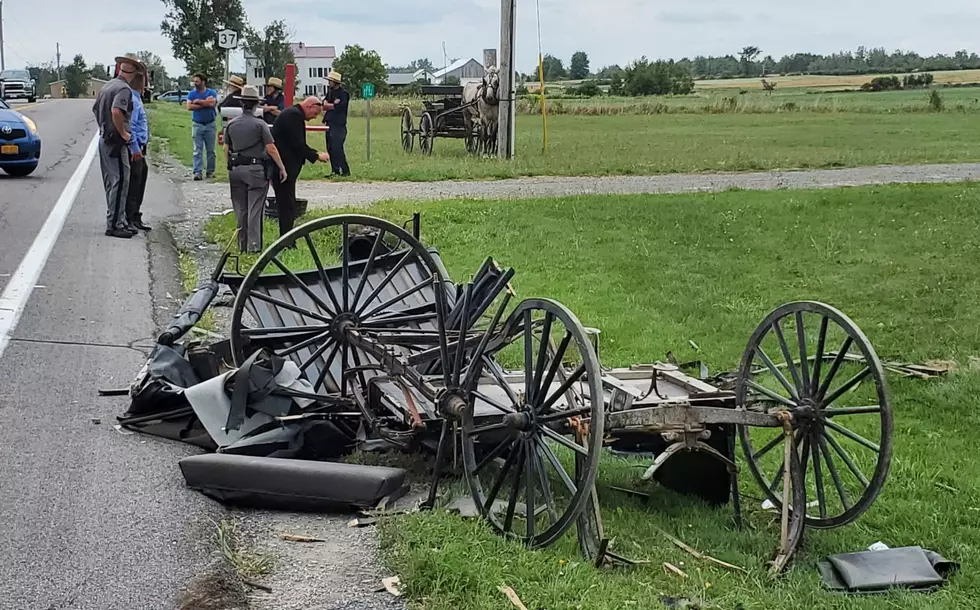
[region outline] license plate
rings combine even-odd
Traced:
[[[19,145],[2,145],[0,148],[0,154],[9,155],[15,155],[19,153]]]

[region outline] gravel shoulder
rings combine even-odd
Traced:
[[[297,196],[308,200],[311,205],[324,207],[363,206],[388,199],[431,200],[462,198],[501,199],[607,194],[657,194],[723,191],[733,189],[759,190],[798,189],[815,189],[884,184],[954,182],[980,180],[980,163],[884,166],[838,169],[735,173],[677,174],[654,176],[568,177],[539,177],[486,181],[396,182],[303,181],[298,184]],[[208,184],[191,182],[184,185],[185,199],[212,203],[209,211],[219,210],[230,206],[227,184],[219,183]]]

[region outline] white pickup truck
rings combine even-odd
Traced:
[[[30,103],[34,103],[37,97],[35,80],[31,78],[30,73],[26,70],[7,69],[0,72],[0,99],[7,101],[15,99],[25,99]]]

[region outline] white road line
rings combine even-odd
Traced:
[[[0,297],[0,357],[2,357],[16,326],[32,292],[35,287],[64,225],[98,150],[99,136],[96,134],[49,215],[17,269],[11,277]]]

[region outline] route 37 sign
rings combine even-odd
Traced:
[[[218,32],[218,46],[223,49],[235,49],[238,45],[238,33],[232,30],[226,29]]]

